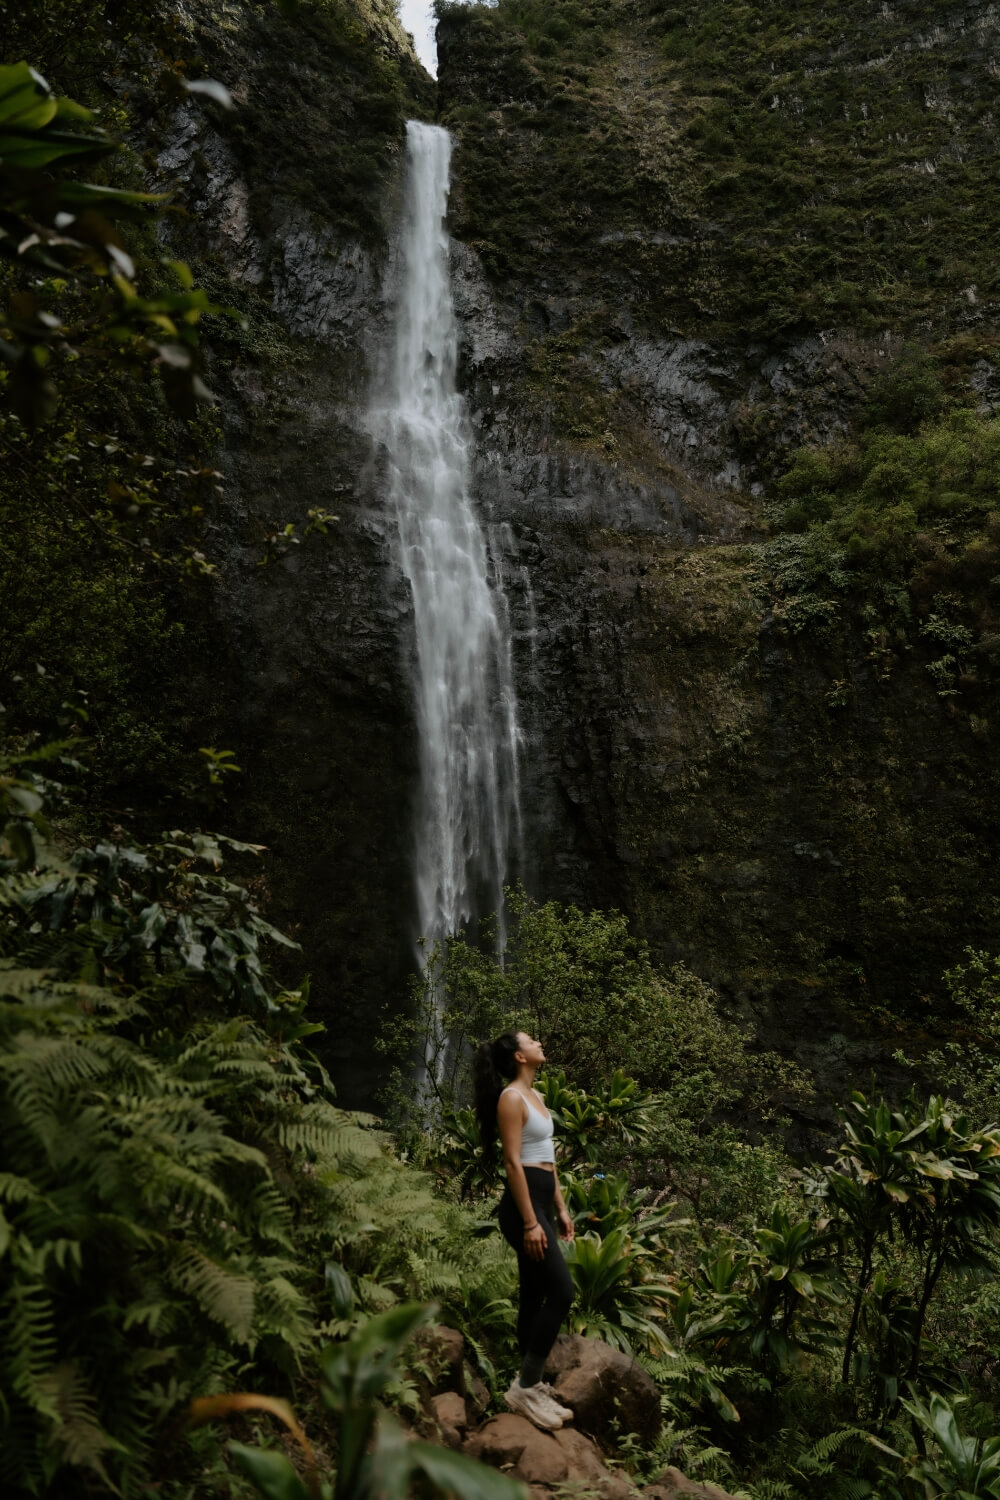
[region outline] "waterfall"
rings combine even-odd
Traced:
[[[504,941],[502,909],[509,847],[519,823],[517,704],[513,679],[510,632],[501,570],[493,565],[470,496],[471,429],[464,400],[456,390],[457,338],[449,275],[449,240],[444,226],[452,139],[444,129],[412,121],[407,124],[407,184],[394,367],[385,401],[373,415],[374,432],[385,448],[398,530],[400,562],[411,589],[415,634],[414,694],[419,742],[420,785],[415,818],[415,880],[419,936],[431,944],[460,929],[472,916],[498,912],[500,949]]]

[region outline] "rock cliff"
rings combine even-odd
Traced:
[[[895,635],[870,590],[803,581],[799,534],[774,534],[774,488],[796,447],[848,440],[871,390],[915,339],[977,390],[987,416],[996,382],[986,154],[992,147],[996,6],[799,6],[782,23],[759,6],[502,3],[444,8],[437,108],[458,137],[452,219],[463,382],[474,420],[476,494],[504,565],[524,722],[525,876],[541,896],[624,907],[663,958],[682,958],[840,1089],[880,1056],[901,1012],[916,1013],[945,966],[996,930],[996,782],[987,600],[953,689],[927,670],[942,653],[920,633],[934,602]],[[378,459],[364,430],[365,397],[389,328],[403,114],[433,112],[434,99],[389,11],[303,6],[296,21],[238,4],[184,11],[207,68],[233,86],[237,112],[205,123],[181,108],[156,141],[161,178],[178,182],[197,226],[178,234],[213,289],[252,316],[217,357],[229,500],[216,520],[226,560],[219,638],[228,685],[219,702],[220,730],[248,770],[238,818],[268,844],[271,909],[303,941],[345,1103],[371,1100],[373,1016],[402,1001],[412,942],[409,832],[416,749],[405,667],[413,644]],[[317,507],[339,518],[300,547],[281,541],[286,522],[306,531]]]

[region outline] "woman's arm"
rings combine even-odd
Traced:
[[[552,1167],[555,1177],[555,1203],[556,1213],[560,1226],[560,1237],[571,1242],[575,1237],[575,1227],[574,1222],[567,1209],[563,1198],[555,1166]]]
[[[524,1250],[531,1259],[542,1260],[547,1246],[547,1236],[537,1217],[531,1201],[526,1177],[520,1159],[523,1126],[526,1106],[516,1091],[509,1091],[502,1094],[498,1103],[498,1123],[508,1183],[513,1197],[524,1223]]]

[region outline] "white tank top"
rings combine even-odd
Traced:
[[[528,1106],[528,1116],[522,1126],[522,1132],[520,1160],[522,1165],[550,1164],[554,1162],[554,1148],[553,1144],[554,1128],[552,1117],[546,1115],[519,1089],[512,1085],[502,1091],[504,1093],[511,1091],[518,1093]]]

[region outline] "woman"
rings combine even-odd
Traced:
[[[571,1275],[557,1243],[557,1233],[568,1242],[574,1238],[574,1225],[564,1203],[555,1170],[552,1121],[541,1095],[533,1088],[536,1071],[545,1060],[541,1044],[523,1032],[508,1032],[479,1048],[475,1061],[476,1110],[482,1142],[487,1155],[492,1151],[499,1128],[507,1180],[499,1211],[500,1230],[517,1253],[520,1287],[517,1335],[522,1362],[519,1378],[505,1394],[506,1405],[548,1431],[557,1429],[574,1414],[556,1402],[551,1387],[542,1381],[545,1362],[573,1299]]]

